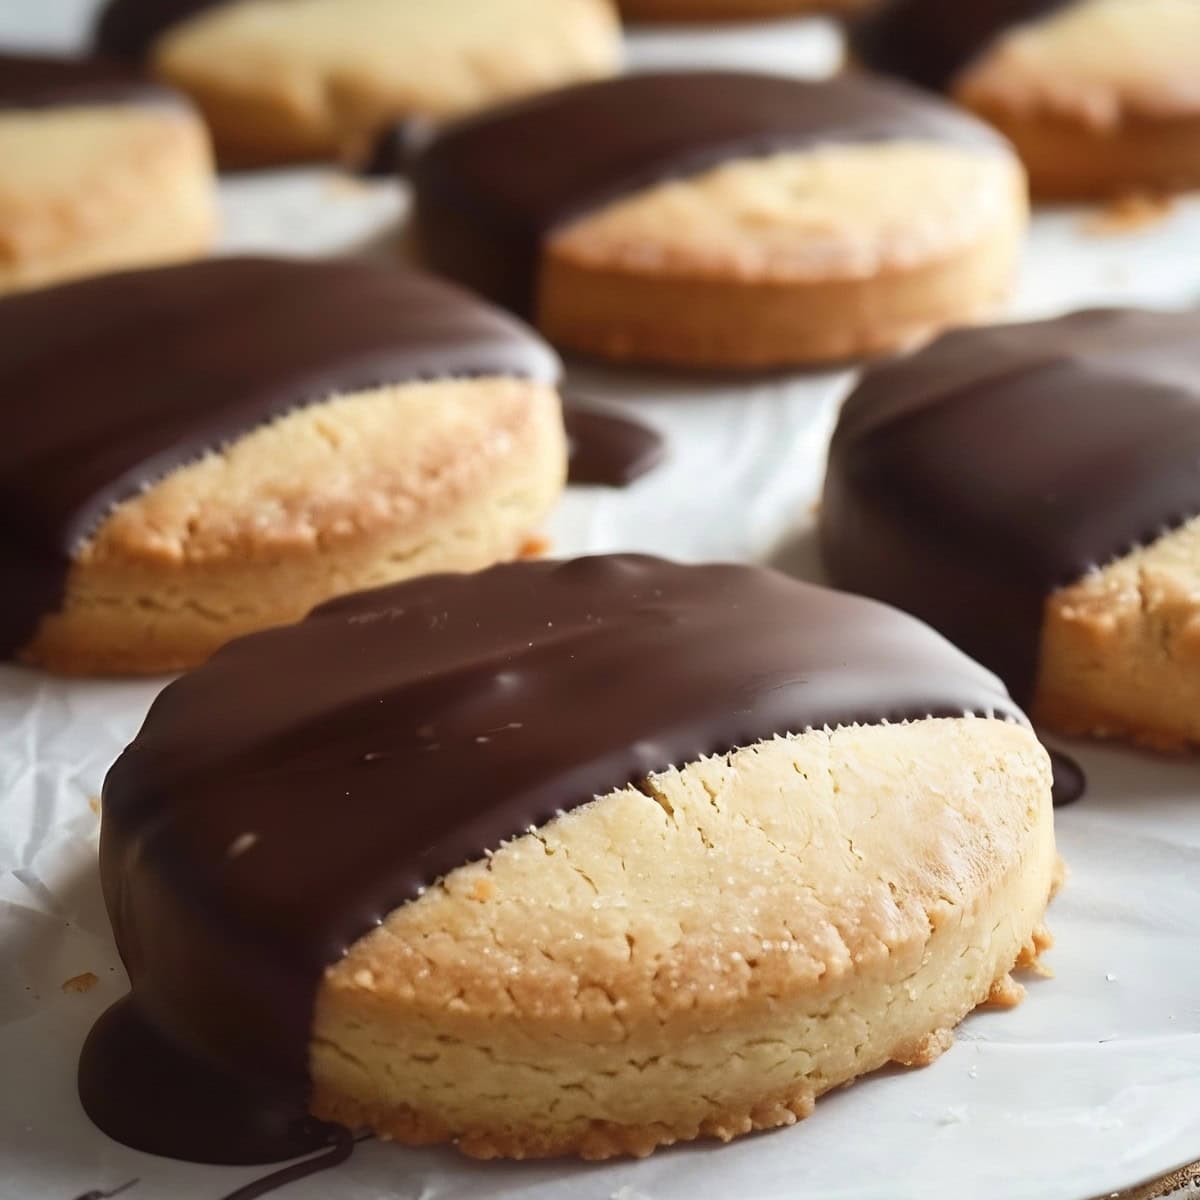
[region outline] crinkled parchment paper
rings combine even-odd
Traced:
[[[366,1142],[347,1165],[287,1189],[288,1200],[509,1197],[662,1200],[837,1198],[1076,1200],[1124,1186],[1200,1156],[1200,761],[1155,759],[1122,749],[1073,747],[1092,779],[1086,799],[1059,814],[1059,840],[1072,874],[1050,917],[1059,944],[1048,957],[1056,978],[1030,981],[1028,1000],[1015,1012],[978,1014],[963,1024],[953,1049],[927,1070],[886,1072],[823,1099],[813,1117],[791,1129],[720,1146],[681,1147],[632,1164],[474,1164],[442,1151],[413,1152]],[[75,1196],[137,1178],[130,1200],[216,1200],[262,1171],[178,1164],[125,1150],[93,1129],[76,1103],[76,1055],[92,1020],[126,989],[103,909],[95,863],[98,795],[105,769],[136,730],[159,683],[63,682],[9,666],[0,671],[0,1200]],[[557,554],[636,548],[688,559],[749,558],[812,574],[811,524],[828,424],[851,378],[846,372],[760,376],[745,380],[571,366],[571,388],[579,396],[630,406],[669,435],[671,456],[664,467],[627,491],[572,489],[549,529]],[[1200,300],[1200,202],[1187,202],[1143,228],[1105,236],[1085,232],[1080,213],[1061,211],[1039,217],[1015,311],[1038,315],[1085,304],[1130,301],[1171,306]],[[238,177],[224,187],[227,248],[299,253],[390,252],[404,200],[392,184],[364,185],[321,170]],[[84,6],[72,0],[4,0],[0,32],[70,40]],[[658,64],[673,54],[662,36],[637,53]],[[692,54],[714,44],[698,34],[682,45]]]

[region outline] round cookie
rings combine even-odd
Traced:
[[[1089,198],[1147,189],[1186,189],[1200,186],[1200,89],[1195,68],[1200,59],[1200,8],[1190,0],[982,0],[966,5],[957,0],[892,0],[862,22],[852,39],[858,57],[868,65],[932,87],[941,88],[999,128],[1016,146],[1028,168],[1035,195],[1053,199]]]
[[[926,620],[999,674],[1040,723],[1067,733],[1126,736],[1163,748],[1200,742],[1200,322],[1198,314],[1104,310],[1037,323],[952,332],[910,359],[872,369],[846,403],[832,441],[821,516],[821,544],[833,583],[906,608]]]
[[[102,277],[0,300],[0,386],[10,415],[0,457],[0,654],[67,673],[136,673],[175,670],[201,661],[232,636],[302,617],[313,605],[340,593],[434,570],[470,570],[519,554],[562,488],[566,454],[555,355],[521,324],[451,287],[425,276],[363,262],[224,259]]]
[[[846,11],[861,8],[871,0],[616,0],[624,18],[635,21],[679,21],[744,20],[801,14]]]
[[[618,360],[722,368],[762,368],[833,360],[897,347],[951,323],[990,313],[1009,289],[1026,220],[1024,173],[1004,143],[979,123],[903,88],[851,78],[816,84],[767,75],[730,72],[674,72],[638,75],[567,89],[450,127],[415,154],[407,169],[415,194],[413,235],[418,252],[430,266],[533,318],[545,335],[564,348]]]
[[[377,134],[391,121],[410,116],[449,118],[520,95],[613,73],[620,63],[620,30],[611,0],[187,0],[164,4],[157,0],[110,0],[97,25],[96,42],[101,52],[145,60],[153,74],[190,93],[208,120],[222,161],[235,165],[333,157],[363,159]]]
[[[80,1096],[100,1127],[139,1148],[214,1161],[296,1152],[286,1113],[315,1115],[411,1145],[448,1141],[477,1157],[645,1154],[662,1144],[793,1124],[822,1092],[890,1062],[924,1064],[949,1045],[951,1027],[979,1003],[1020,998],[1007,973],[1048,944],[1041,921],[1057,873],[1047,756],[996,678],[905,614],[749,566],[683,566],[634,555],[498,566],[475,576],[434,576],[332,602],[299,624],[241,640],[165,691],[105,783],[101,866],[108,909],[134,990],[92,1031],[80,1063]],[[155,1069],[107,1070],[113,1062],[185,1062],[182,1075]]]
[[[216,232],[215,191],[210,149],[204,127],[183,98],[166,89],[141,82],[129,73],[99,63],[0,53],[0,294],[125,267],[152,265],[198,256],[210,247]]]

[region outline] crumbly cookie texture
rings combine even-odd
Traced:
[[[619,24],[610,0],[404,0],[243,0],[207,11],[167,33],[155,46],[151,62],[157,75],[190,93],[205,113],[223,161],[250,163],[362,154],[381,126],[412,114],[445,119],[515,96],[614,73],[620,62]]]
[[[950,1045],[952,1027],[981,1002],[1015,1003],[1010,969],[1033,964],[1049,941],[1041,922],[1060,873],[1053,832],[1048,759],[1029,729],[996,720],[960,718],[816,731],[780,738],[656,775],[640,787],[625,787],[506,844],[486,860],[459,869],[359,941],[326,975],[319,992],[310,1054],[315,1113],[412,1145],[449,1141],[475,1157],[646,1155],[660,1145],[704,1137],[725,1139],[806,1117],[820,1093],[891,1062],[924,1065]]]
[[[872,0],[617,0],[622,14],[629,19],[654,21],[731,20],[821,12],[843,12],[864,8]]]
[[[519,555],[560,492],[565,478],[566,452],[559,399],[555,390],[515,378],[409,384],[345,396],[296,411],[177,471],[116,509],[74,557],[62,611],[46,616],[20,658],[65,673],[152,673],[192,667],[229,639],[254,630],[299,619],[315,605],[334,596],[436,571],[472,570]]]
[[[1019,164],[1007,153],[915,142],[890,142],[859,146],[838,146],[727,163],[693,178],[660,184],[571,223],[547,240],[538,287],[537,325],[554,341],[575,350],[616,358],[721,367],[764,367],[833,359],[892,349],[917,340],[948,324],[981,318],[996,308],[1010,288],[1027,219],[1025,179]]]
[[[1051,595],[1045,609],[1039,675],[1034,704],[1035,715],[1047,725],[1071,734],[1127,737],[1156,749],[1181,749],[1200,743],[1200,522],[1199,518]]]
[[[1052,17],[1014,29],[959,78],[953,90],[960,100],[998,126],[1014,142],[1029,167],[1034,191],[1045,196],[1084,197],[1138,189],[1170,189],[1200,186],[1200,32],[1200,7],[1191,0],[1083,0]]]
[[[0,119],[0,294],[116,269],[156,265],[198,256],[208,250],[216,235],[215,187],[208,136],[198,118],[180,105],[117,104],[2,111]]]

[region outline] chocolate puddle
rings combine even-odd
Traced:
[[[1046,747],[1051,761],[1053,777],[1053,800],[1055,808],[1064,807],[1076,802],[1085,794],[1087,786],[1087,778],[1082,768],[1075,760],[1059,750]]]
[[[570,445],[569,482],[575,484],[592,484],[614,487],[626,487],[661,464],[666,452],[666,441],[658,432],[616,410],[581,403],[572,397],[564,401],[564,420]]]
[[[608,556],[564,562],[523,562],[474,574],[432,576],[331,602],[300,623],[238,640],[165,690],[105,782],[100,862],[106,904],[134,993],[99,1021],[80,1058],[80,1092],[90,1116],[104,1130],[139,1149],[206,1161],[286,1158],[326,1132],[297,1124],[307,1093],[307,1051],[315,996],[324,970],[391,911],[449,872],[534,825],[657,770],[805,727],[975,712],[1024,721],[996,678],[912,618],[867,601],[800,584],[774,572],[745,566],[683,566],[637,556]]]

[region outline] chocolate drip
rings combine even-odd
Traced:
[[[367,1135],[355,1138],[346,1130],[339,1127],[331,1127],[330,1149],[303,1161],[290,1165],[252,1182],[225,1196],[221,1200],[256,1200],[290,1184],[340,1165],[349,1159],[356,1143],[365,1139]]]
[[[914,356],[870,370],[846,403],[832,441],[821,518],[822,551],[834,585],[890,602],[923,618],[1004,678],[1013,694],[1025,704],[1033,697],[1044,606],[1049,593],[1200,513],[1200,314],[1107,310],[1086,312],[1053,321],[951,332]]]
[[[184,103],[181,97],[169,89],[142,78],[122,65],[97,59],[83,60],[34,55],[3,53],[0,57],[0,112],[7,109],[27,109],[75,105],[130,102],[147,103]]]
[[[983,124],[936,101],[892,84],[848,77],[818,84],[761,74],[709,71],[640,74],[567,88],[470,119],[445,129],[410,165],[417,244],[429,265],[520,312],[530,314],[536,308],[535,285],[542,239],[559,226],[614,199],[669,178],[687,176],[726,161],[816,146],[910,139],[995,148],[1003,144]]]
[[[657,431],[616,411],[584,405],[572,399],[564,405],[564,418],[570,445],[569,482],[576,484],[595,484],[614,487],[626,487],[660,464],[666,451],[664,439]]]
[[[924,626],[899,612],[744,566],[683,566],[634,555],[508,564],[474,575],[437,575],[333,601],[301,623],[235,641],[158,696],[142,730],[106,778],[100,858],[105,899],[139,1013],[190,1058],[261,1082],[245,1086],[303,1092],[313,1004],[323,971],[391,911],[443,876],[536,824],[655,771],[809,726],[977,712],[1023,720],[996,679]],[[168,1128],[180,1099],[166,1081],[152,1092],[153,1115],[122,1073],[101,1070],[115,1053],[102,1020],[81,1061],[81,1080],[100,1076],[87,1111],[101,1127],[142,1149],[204,1159],[217,1153],[203,1121]]]
[[[0,654],[10,655],[30,638],[40,617],[59,605],[72,552],[114,506],[173,469],[291,409],[339,393],[432,377],[507,374],[554,383],[560,364],[546,344],[516,322],[453,287],[419,274],[351,260],[311,262],[264,259],[229,259],[107,276],[0,300],[0,388],[9,412],[7,435],[0,445],[0,565],[6,577],[0,596]]]
[[[888,0],[856,21],[851,29],[850,44],[853,54],[865,65],[930,89],[947,90],[958,73],[986,50],[1011,27],[1047,16],[1076,0]]]
[[[213,8],[230,0],[109,0],[102,10],[94,28],[93,41],[98,52],[118,59],[140,61],[149,55],[156,40],[174,26],[208,9]]]

